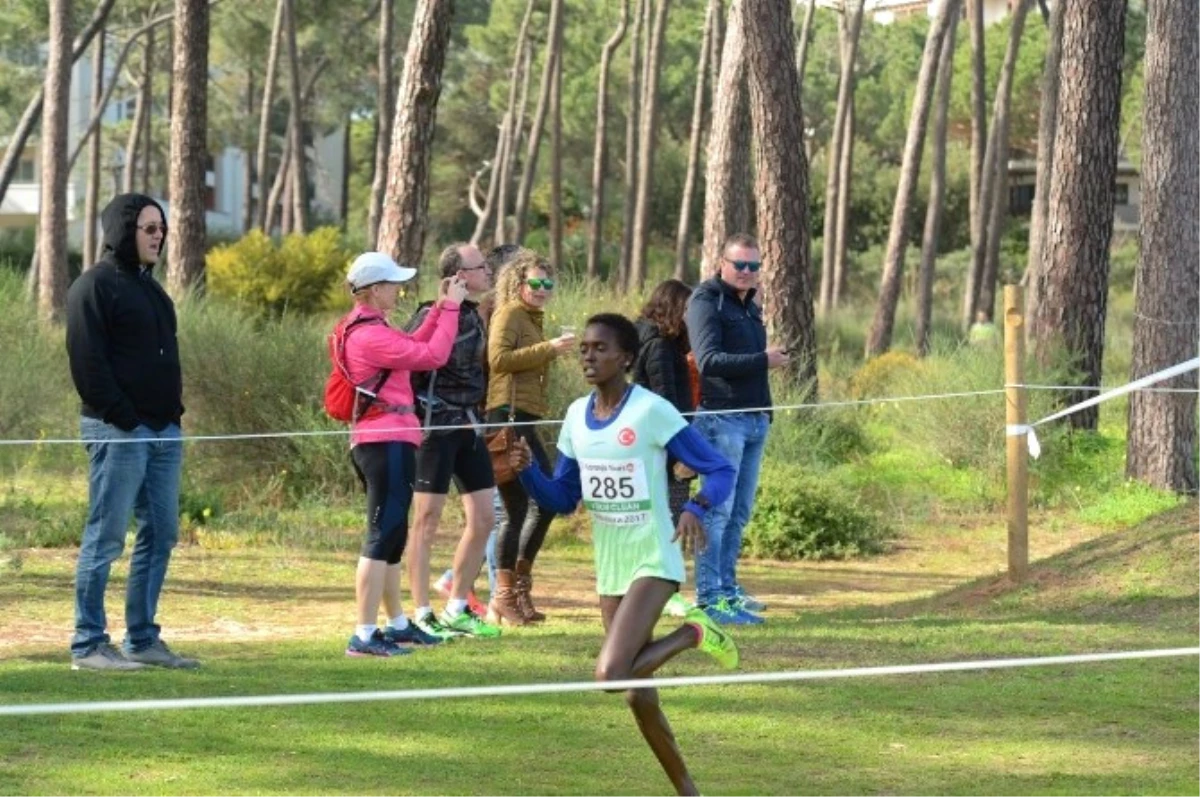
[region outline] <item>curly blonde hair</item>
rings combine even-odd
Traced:
[[[530,271],[540,269],[553,279],[555,273],[553,267],[547,259],[530,249],[522,248],[501,269],[495,280],[495,295],[497,307],[520,300],[520,289]]]

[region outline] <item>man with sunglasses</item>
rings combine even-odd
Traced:
[[[761,264],[760,250],[755,237],[741,232],[726,239],[716,276],[697,286],[687,306],[686,325],[700,375],[700,412],[717,411],[698,415],[693,423],[699,432],[737,470],[733,495],[707,513],[704,519],[708,545],[696,558],[696,602],[716,622],[732,624],[757,624],[763,621],[757,613],[767,607],[745,593],[735,574],[744,530],[752,509],[771,415],[768,409],[772,403],[767,371],[788,364],[788,355],[782,348],[768,345],[760,304],[756,300]]]
[[[197,661],[177,655],[162,642],[156,612],[171,553],[177,541],[182,450],[180,420],[183,413],[181,371],[173,302],[151,274],[165,244],[167,227],[162,207],[147,195],[125,194],[115,197],[102,212],[103,258],[79,277],[68,290],[66,340],[72,379],[81,399],[81,430],[90,462],[89,507],[77,564],[75,591],[75,632],[71,646],[73,669],[134,670],[148,665],[190,669],[200,666]],[[112,645],[106,627],[104,597],[111,565],[122,553],[131,513],[138,523],[127,583],[125,609],[126,633],[122,651]]]

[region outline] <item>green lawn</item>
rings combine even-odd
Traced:
[[[717,686],[664,690],[664,704],[699,787],[706,793],[819,794],[1195,794],[1199,789],[1197,660],[1186,658],[997,671],[816,681],[768,686]],[[534,697],[0,718],[0,793],[181,794],[207,793],[659,794],[670,790],[619,696],[587,693]],[[70,624],[71,550],[27,550],[0,568],[0,703],[100,700],[418,688],[588,679],[600,639],[586,546],[562,541],[545,552],[539,588],[552,619],[543,629],[512,631],[496,642],[461,642],[390,661],[350,660],[341,655],[352,613],[351,554],[262,547],[219,550],[196,544],[180,548],[160,610],[168,640],[206,663],[200,672],[147,672],[116,675],[69,671],[65,646]],[[1033,535],[1034,571],[1028,584],[1016,589],[995,573],[1003,566],[1003,526],[995,522],[911,532],[894,553],[870,561],[747,565],[747,581],[772,604],[766,627],[738,631],[745,671],[817,669],[1197,645],[1197,507],[1192,503],[1128,530],[1075,527]],[[664,669],[664,676],[717,672],[704,656],[689,652]],[[110,591],[109,609],[119,624],[120,603]],[[115,573],[114,588],[123,586],[124,566]]]

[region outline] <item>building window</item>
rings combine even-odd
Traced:
[[[1027,215],[1031,213],[1033,204],[1035,189],[1035,185],[1016,185],[1010,187],[1010,202],[1009,211],[1011,215]]]
[[[1129,203],[1129,185],[1125,183],[1118,183],[1115,187],[1115,204],[1118,206],[1127,206]]]
[[[30,183],[35,182],[35,162],[31,159],[22,159],[19,163],[16,175],[15,182]]]

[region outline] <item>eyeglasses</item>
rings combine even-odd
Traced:
[[[458,272],[469,272],[477,270],[486,269],[491,267],[486,263],[475,267],[467,268],[460,268]]]
[[[538,279],[536,278],[526,279],[526,283],[530,289],[535,290],[541,289],[550,290],[554,288],[555,284],[554,279],[546,278]]]
[[[164,236],[167,235],[168,229],[168,225],[165,223],[160,224],[153,223],[139,226],[137,228],[143,231],[148,235],[151,236],[157,235],[160,230]]]
[[[737,261],[726,258],[727,262],[734,266],[736,271],[741,272],[748,270],[752,273],[757,273],[761,267],[761,261]]]

